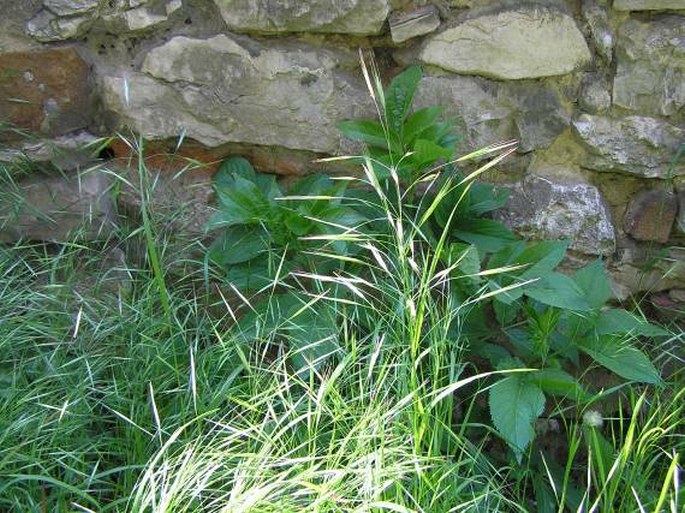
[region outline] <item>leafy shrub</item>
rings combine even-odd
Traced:
[[[410,111],[421,76],[421,68],[411,67],[396,77],[385,91],[365,73],[380,113],[379,121],[353,120],[340,122],[340,130],[352,139],[366,144],[367,154],[348,159],[363,165],[366,178],[362,187],[351,189],[319,176],[305,179],[290,191],[298,197],[285,197],[272,176],[256,175],[247,162],[236,158],[226,162],[215,178],[220,211],[209,226],[224,230],[210,250],[213,259],[226,267],[229,277],[238,284],[255,287],[274,279],[276,267],[281,277],[298,270],[339,283],[342,270],[368,284],[369,297],[356,313],[362,337],[389,311],[407,320],[401,329],[417,342],[415,357],[430,349],[424,341],[434,339],[426,335],[433,327],[418,319],[416,298],[434,297],[427,302],[442,312],[435,319],[451,318],[447,343],[466,340],[474,363],[505,374],[489,389],[489,408],[493,424],[520,463],[535,435],[534,421],[543,414],[555,414],[547,398],[553,396],[580,407],[593,399],[578,376],[584,372],[582,354],[628,381],[660,384],[659,373],[636,343],[639,337],[661,336],[664,332],[623,309],[606,306],[612,297],[609,280],[599,260],[569,275],[556,270],[565,257],[568,241],[525,242],[486,214],[506,204],[507,192],[475,179],[515,150],[515,142],[493,145],[455,160],[457,138],[450,121],[440,120],[440,106]],[[309,311],[304,332],[315,334],[318,316],[311,310],[323,307],[303,299],[293,300],[291,290],[277,297],[280,306],[272,320],[277,324],[278,312]],[[455,166],[461,161],[477,159],[500,153],[469,176],[463,176]],[[301,363],[323,360],[334,351],[331,346],[317,347]],[[305,345],[314,349],[326,333],[305,337]],[[327,316],[328,334],[335,333],[335,310]],[[355,294],[354,288],[341,286],[336,297]],[[386,266],[395,269],[379,278],[378,268]],[[443,383],[445,378],[434,375],[422,377]],[[411,269],[403,282],[401,269]],[[406,322],[419,325],[406,330]]]

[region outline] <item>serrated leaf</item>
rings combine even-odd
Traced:
[[[591,308],[586,300],[583,290],[569,277],[560,273],[553,272],[545,275],[537,281],[525,288],[524,293],[531,298],[546,305],[553,306],[558,308],[576,311],[589,311]]]
[[[667,331],[657,326],[651,324],[622,309],[609,309],[601,312],[596,322],[595,328],[598,335],[627,334],[649,336],[663,336],[668,335]]]
[[[604,336],[591,341],[582,343],[579,348],[597,362],[626,380],[657,384],[661,383],[659,372],[644,353],[629,343],[621,340],[616,337]]]
[[[517,375],[513,375],[503,379],[491,387],[489,391],[489,405],[491,417],[495,428],[507,442],[513,451],[517,461],[521,463],[523,453],[533,439],[535,434],[533,424],[536,419],[542,414],[545,404],[545,397],[542,391],[534,384],[530,382],[525,378]]]
[[[415,93],[422,76],[422,69],[418,66],[411,66],[402,72],[394,78],[385,93],[385,102],[384,109],[387,121],[391,130],[397,134],[401,134],[402,128],[412,102]]]
[[[593,263],[579,270],[574,274],[573,279],[583,292],[586,300],[592,308],[601,308],[607,301],[613,297],[613,293],[609,279],[601,260],[598,260]]]

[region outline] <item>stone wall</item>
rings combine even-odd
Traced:
[[[338,120],[374,116],[359,68],[358,48],[373,50],[386,80],[409,63],[422,63],[425,72],[418,98],[419,105],[442,104],[461,126],[464,152],[503,139],[519,139],[518,153],[489,178],[512,186],[514,192],[509,207],[498,215],[525,236],[536,238],[572,237],[573,259],[606,258],[620,295],[642,290],[663,291],[685,287],[685,258],[679,248],[685,238],[685,158],[674,161],[685,140],[685,0],[135,0],[0,0],[0,118],[34,135],[30,141],[11,130],[2,131],[0,159],[13,160],[25,153],[37,160],[58,160],[67,180],[89,164],[76,143],[127,128],[149,140],[150,153],[171,151],[212,163],[232,153],[247,155],[259,168],[282,174],[299,174],[318,169],[313,159],[351,150],[334,125]],[[73,216],[66,205],[83,210],[95,184],[106,188],[109,180],[93,180],[89,189],[55,185],[46,189],[79,197],[73,201],[43,199],[31,208],[49,210],[53,231],[21,227],[43,219],[21,208],[0,207],[5,220],[2,238],[63,234]],[[208,196],[193,189],[196,184],[206,187],[212,167],[173,183],[174,172],[161,175],[166,195],[205,202]],[[98,230],[100,234],[113,217],[98,198]],[[28,189],[47,186],[32,176],[18,186]],[[179,169],[169,158],[154,162],[153,167]],[[126,144],[113,144],[109,154],[126,155]]]

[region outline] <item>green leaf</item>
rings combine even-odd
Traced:
[[[656,384],[661,384],[661,379],[658,371],[644,353],[627,342],[623,341],[619,338],[607,336],[598,338],[592,341],[580,344],[579,348],[600,364],[627,380]]]
[[[528,379],[542,390],[547,393],[558,396],[567,397],[572,399],[577,402],[582,401],[589,400],[590,396],[576,379],[565,371],[555,368],[547,368],[532,372],[528,375]]]
[[[627,334],[649,336],[663,336],[668,335],[667,331],[651,324],[622,309],[609,309],[601,312],[596,322],[595,327],[598,335]]]
[[[417,110],[408,118],[404,126],[404,131],[403,135],[405,144],[411,146],[415,139],[422,135],[422,133],[433,125],[443,111],[443,106],[433,106]]]
[[[494,426],[511,447],[517,460],[520,465],[524,451],[533,439],[535,434],[533,424],[536,419],[542,414],[545,404],[545,397],[542,391],[536,385],[519,375],[512,375],[500,381],[490,388],[489,395],[489,407]]]
[[[528,265],[520,277],[525,280],[537,278],[551,272],[562,261],[565,256],[569,241],[545,241],[536,243],[529,246],[515,258],[515,264]]]
[[[593,263],[577,271],[573,277],[573,279],[583,292],[586,300],[593,309],[602,307],[607,301],[613,297],[613,293],[610,282],[601,260],[598,260]]]
[[[401,136],[405,119],[412,103],[415,92],[422,77],[422,69],[418,66],[411,66],[402,72],[393,79],[385,94],[385,101],[384,108],[385,114],[390,130]]]
[[[230,187],[226,181],[216,188],[220,213],[214,217],[210,223],[211,227],[256,223],[260,221],[269,221],[272,214],[272,204],[270,200],[254,181],[238,176],[234,176]]]
[[[453,232],[454,236],[477,246],[479,251],[483,253],[489,253],[497,251],[501,249],[512,242],[515,238],[511,231],[502,223],[489,219],[482,219],[475,218],[459,220],[458,226]]]
[[[474,183],[470,190],[471,200],[469,210],[472,215],[479,216],[498,209],[505,206],[512,191],[500,186],[495,186],[485,183]]]
[[[505,327],[514,322],[521,309],[521,303],[519,302],[508,303],[501,301],[493,301],[492,305],[497,320],[500,326]]]
[[[451,151],[439,145],[432,141],[424,139],[419,139],[414,142],[412,159],[415,165],[421,167],[428,166],[441,159],[449,160],[452,156]]]
[[[381,124],[375,121],[361,120],[351,120],[347,121],[342,121],[337,124],[338,129],[346,136],[350,139],[388,150],[388,143],[386,135]]]
[[[483,342],[485,343],[473,344],[473,353],[488,360],[493,367],[497,367],[501,361],[511,359],[511,354],[502,346],[498,344]]]
[[[231,226],[214,241],[209,250],[209,257],[218,264],[224,266],[245,262],[266,251],[269,246],[267,235],[262,229],[251,226],[239,225],[237,226]]]
[[[479,254],[476,246],[460,243],[451,243],[447,252],[447,266],[456,265],[458,270],[475,280],[480,282],[481,278],[478,275],[481,271]]]
[[[235,177],[238,176],[253,180],[256,174],[252,165],[244,158],[235,156],[227,159],[222,162],[219,168],[212,178],[212,182],[215,187],[226,187],[231,188],[233,185]]]
[[[557,307],[563,309],[578,311],[589,311],[591,308],[586,300],[583,290],[569,277],[560,273],[553,272],[544,276],[539,280],[525,288],[524,293],[531,298],[546,305]]]
[[[286,213],[284,220],[285,226],[294,234],[299,237],[309,234],[313,229],[315,225],[311,220],[306,218],[300,213],[296,211]]]

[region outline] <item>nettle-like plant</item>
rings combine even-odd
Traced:
[[[379,112],[379,119],[341,121],[339,128],[347,137],[366,145],[367,153],[361,157],[346,158],[356,163],[362,163],[365,177],[360,188],[317,175],[297,182],[287,196],[272,176],[256,174],[245,159],[228,159],[214,178],[219,210],[209,227],[221,231],[208,253],[211,259],[225,268],[228,277],[237,287],[269,292],[269,300],[262,309],[253,309],[248,325],[254,325],[256,314],[262,326],[282,327],[296,317],[298,322],[289,324],[288,344],[299,348],[293,361],[297,370],[316,370],[321,363],[337,355],[336,326],[341,312],[324,299],[330,297],[347,305],[347,314],[360,330],[370,332],[383,321],[399,340],[410,339],[412,358],[422,359],[436,343],[461,347],[466,340],[473,363],[501,376],[489,389],[489,412],[495,429],[507,443],[515,460],[521,462],[535,436],[534,421],[542,415],[553,416],[569,405],[581,409],[597,398],[587,391],[582,379],[587,363],[583,355],[628,381],[657,384],[661,381],[657,370],[637,345],[642,338],[663,335],[663,331],[623,309],[606,306],[612,298],[608,277],[600,260],[570,274],[557,271],[570,241],[525,242],[487,214],[505,205],[509,193],[476,179],[515,150],[515,142],[499,143],[455,160],[457,138],[452,121],[441,119],[442,109],[435,106],[412,111],[412,103],[423,73],[417,66],[400,73],[385,90],[376,76],[365,75]],[[455,376],[440,376],[442,364],[433,362],[432,370],[412,377],[413,386],[442,386]],[[456,167],[461,162],[495,154],[498,156],[464,176]],[[433,323],[449,319],[447,335],[438,341]],[[308,285],[289,286],[289,279],[308,278]],[[349,305],[356,305],[357,314],[349,314]],[[390,324],[402,318],[401,327]],[[425,311],[416,305],[423,300]]]
[[[584,354],[628,381],[660,384],[659,373],[637,345],[639,338],[665,335],[664,331],[623,309],[606,306],[613,296],[607,275],[600,260],[569,275],[556,270],[565,257],[569,241],[527,242],[517,237],[502,224],[486,217],[488,213],[505,205],[509,193],[489,184],[476,182],[473,176],[465,177],[454,167],[461,159],[454,160],[456,138],[451,122],[439,120],[441,108],[430,107],[411,112],[410,108],[421,77],[421,68],[413,67],[397,76],[384,93],[376,81],[375,94],[381,115],[379,121],[345,121],[338,126],[348,137],[367,144],[369,161],[379,180],[391,186],[394,173],[409,186],[416,181],[426,180],[431,184],[421,197],[398,194],[401,200],[414,203],[406,206],[420,225],[423,241],[432,245],[452,275],[449,292],[459,305],[469,304],[468,315],[455,326],[454,337],[468,337],[471,354],[488,360],[495,370],[528,368],[530,372],[518,372],[502,378],[489,388],[489,407],[493,423],[519,463],[535,435],[534,421],[544,413],[553,415],[548,398],[553,395],[579,407],[594,399],[586,390],[580,378],[584,371],[580,356]],[[496,150],[509,150],[474,173],[481,174],[512,152],[511,142],[487,148],[466,157],[470,158]]]

